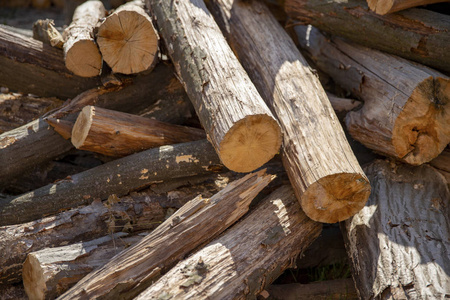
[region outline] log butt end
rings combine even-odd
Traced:
[[[45,292],[47,289],[42,269],[40,266],[39,262],[33,254],[29,254],[26,259],[23,265],[23,283],[25,291],[30,300],[41,299],[46,299],[46,294]]]
[[[306,215],[313,220],[325,223],[336,223],[347,219],[355,214],[364,207],[370,195],[371,187],[367,178],[363,174],[351,173],[340,173],[323,177],[313,184],[299,197],[301,206]]]
[[[67,69],[74,73],[76,75],[82,77],[94,77],[99,75],[102,67],[102,58],[99,50],[96,43],[90,39],[88,40],[80,40],[73,44],[66,52],[65,61]]]
[[[83,146],[89,133],[93,121],[93,117],[95,114],[95,106],[87,106],[82,109],[73,127],[72,131],[71,142],[77,149],[81,149]]]
[[[224,165],[229,169],[236,172],[250,172],[260,167],[272,158],[278,152],[281,145],[281,130],[276,120],[268,115],[251,115],[235,123],[232,128],[228,131],[220,145],[219,157]]]

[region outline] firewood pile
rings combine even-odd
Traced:
[[[0,299],[342,299],[444,299],[450,297],[450,5],[444,1],[358,0],[289,0],[279,1],[215,0],[53,1],[24,0],[0,2],[3,7],[58,9],[66,15],[65,26],[49,19],[33,20],[33,26],[26,29],[0,25]],[[350,265],[352,278],[322,282],[281,284],[288,268],[316,267],[339,256],[332,246],[335,239],[346,247],[340,258]]]

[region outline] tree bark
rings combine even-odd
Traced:
[[[25,93],[29,93],[43,97],[56,97],[64,100],[73,97],[82,92],[92,87],[101,85],[99,78],[84,78],[76,76],[69,72],[65,66],[63,52],[59,50],[25,35],[14,32],[4,27],[0,27],[0,64],[2,67],[2,72],[0,72],[0,85],[8,87],[11,91],[19,91]]]
[[[63,47],[66,68],[76,75],[83,77],[92,77],[100,75],[102,66],[102,57],[94,38],[94,29],[101,18],[105,17],[105,9],[102,2],[97,0],[92,0],[84,3],[77,7],[74,13],[72,23],[65,29],[64,34],[66,41]]]
[[[447,0],[412,0],[414,1],[408,0],[367,0],[367,3],[370,9],[376,13],[382,15],[388,14],[406,9],[419,6],[437,3],[444,2],[450,2]]]
[[[211,167],[220,163],[211,145],[205,140],[186,143],[152,149],[131,155],[99,166],[71,176],[54,184],[50,184],[31,192],[15,197],[0,200],[0,209],[2,216],[0,220],[0,226],[27,222],[66,209],[88,204],[97,199],[103,200],[113,193],[121,197],[131,191],[147,186],[153,182],[194,175],[210,172]]]
[[[151,69],[156,64],[158,51],[159,37],[148,14],[145,12],[143,0],[136,0],[127,3],[121,6],[104,20],[98,29],[97,37],[97,41],[104,60],[111,68],[114,73],[132,74],[137,73]]]
[[[281,144],[281,134],[279,126],[225,40],[213,18],[209,13],[203,1],[199,0],[190,1],[184,0],[173,2],[168,1],[152,0],[147,3],[156,19],[170,56],[176,67],[177,72],[196,110],[198,116],[207,134],[224,165],[231,170],[239,172],[249,172],[261,166],[273,157],[278,151]]]
[[[369,166],[365,170],[373,186],[373,190],[366,207],[352,218],[346,221],[344,226],[347,252],[351,258],[353,275],[360,298],[365,299],[443,299],[450,295],[450,243],[448,239],[450,235],[450,194],[446,183],[441,175],[431,167],[426,165],[415,167],[404,165],[391,165],[387,162],[379,160]]]
[[[130,299],[149,286],[160,274],[165,272],[175,263],[198,246],[209,241],[230,226],[246,213],[252,200],[271,180],[271,176],[266,174],[262,171],[258,171],[233,182],[209,199],[198,197],[189,202],[179,210],[139,243],[115,256],[108,264],[85,277],[72,288],[60,297],[60,299],[77,299],[81,297],[96,298],[100,297]]]
[[[121,157],[148,149],[172,144],[195,141],[206,138],[204,131],[201,129],[170,124],[130,114],[113,111],[93,106],[86,106],[80,113],[73,127],[71,138],[72,144],[78,149],[100,153],[108,156]]]
[[[446,15],[441,14],[427,10],[414,8],[385,16],[380,16],[369,10],[365,0],[332,1],[316,0],[286,0],[284,6],[286,11],[290,17],[304,24],[310,24],[322,30],[345,38],[356,43],[406,58],[445,71],[450,71],[450,57],[448,53],[448,46],[450,42],[450,21]]]
[[[440,154],[450,141],[450,81],[448,77],[436,71],[400,58],[361,46],[349,44],[338,38],[328,39],[313,27],[299,26],[295,28],[299,36],[299,42],[302,48],[306,50],[321,69],[330,74],[338,84],[363,100],[365,104],[360,110],[348,113],[346,117],[346,125],[352,137],[368,147],[384,154],[414,165],[418,165],[428,162]]]
[[[308,247],[320,233],[322,225],[309,219],[302,211],[291,188],[287,186],[283,186],[268,196],[247,216],[240,222],[228,230],[219,238],[210,243],[193,255],[179,263],[149,288],[135,299],[155,299],[163,297],[171,299],[254,299],[260,293],[287,268],[291,265],[294,258]]]
[[[210,0],[211,11],[230,42],[264,100],[278,120],[283,131],[283,161],[292,185],[304,212],[312,219],[320,222],[333,223],[347,219],[363,207],[370,193],[370,185],[352,151],[327,96],[318,79],[312,73],[307,63],[291,39],[263,3],[255,2],[250,3],[232,0]]]

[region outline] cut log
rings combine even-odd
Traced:
[[[367,3],[370,9],[376,13],[382,15],[388,14],[399,11],[409,8],[425,5],[443,2],[449,2],[449,0],[412,0],[414,1],[408,0],[367,0]]]
[[[114,194],[121,196],[139,188],[147,186],[153,182],[211,172],[211,166],[221,164],[212,148],[206,139],[194,142],[186,143],[152,149],[121,158],[77,174],[53,184],[48,185],[29,193],[7,199],[0,200],[0,210],[2,217],[0,221],[0,226],[27,222],[50,214],[54,214],[62,210],[88,204],[97,199],[106,199],[109,195]]]
[[[151,69],[156,64],[158,51],[159,37],[152,23],[152,21],[144,9],[144,4],[143,0],[136,0],[127,3],[121,6],[104,20],[98,29],[97,37],[97,41],[104,60],[111,68],[114,73],[132,74],[137,73]]]
[[[34,300],[55,299],[74,285],[82,278],[97,268],[101,267],[107,263],[112,257],[128,247],[134,245],[142,239],[145,235],[138,235],[128,236],[128,233],[120,232],[89,241],[86,241],[66,246],[51,248],[46,248],[29,254],[23,265],[23,283],[26,293],[30,300]]]
[[[101,85],[99,78],[84,78],[74,75],[66,69],[62,51],[24,35],[5,28],[0,26],[0,64],[2,67],[0,74],[0,86],[5,86],[14,91],[19,91],[25,93],[29,93],[43,97],[56,97],[64,100],[67,98],[73,97],[90,88]]]
[[[103,297],[111,299],[131,299],[146,288],[161,274],[165,272],[175,263],[198,246],[211,240],[235,222],[248,211],[249,206],[254,197],[271,181],[271,177],[262,170],[248,175],[229,184],[222,190],[209,199],[198,197],[190,201],[139,243],[115,256],[110,262],[103,267],[89,274],[58,299],[79,299],[79,297],[96,298]]]
[[[164,298],[181,299],[254,299],[274,280],[287,268],[291,265],[294,258],[308,247],[320,233],[322,225],[309,219],[302,211],[292,189],[288,186],[283,186],[268,196],[247,217],[224,233],[220,238],[216,239],[187,259],[179,263],[149,288],[138,296],[135,300]]]
[[[66,67],[75,74],[82,77],[92,77],[100,75],[102,64],[102,58],[99,50],[94,38],[94,29],[101,18],[105,17],[105,9],[102,2],[97,0],[90,0],[77,7],[74,13],[72,23],[64,30],[64,37],[66,41],[63,48]]]
[[[346,115],[346,125],[352,137],[368,147],[384,154],[414,165],[418,165],[428,162],[440,154],[450,141],[450,79],[443,74],[424,66],[412,63],[404,59],[361,46],[347,43],[337,38],[327,38],[314,27],[298,26],[295,29],[298,34],[301,47],[306,50],[319,67],[330,75],[341,86],[363,100],[365,104],[359,111],[352,111]]]
[[[136,232],[152,230],[162,223],[170,210],[178,209],[187,202],[200,194],[206,197],[210,197],[224,187],[228,181],[235,178],[234,174],[224,173],[190,177],[171,180],[161,183],[153,184],[150,189],[137,193],[133,193],[129,196],[121,197],[119,202],[117,197],[113,196],[103,203],[95,201],[88,206],[74,209],[49,217],[22,224],[0,227],[0,281],[0,286],[22,281],[22,265],[29,253],[45,248],[61,246],[101,237],[114,232]]]
[[[113,111],[92,106],[86,106],[80,113],[73,127],[71,139],[72,143],[77,149],[86,150],[103,154],[108,156],[121,157],[125,156],[151,148],[172,144],[194,141],[206,138],[204,130],[190,127],[175,125],[130,114]]]
[[[373,186],[372,193],[366,206],[351,219],[347,220],[344,225],[347,252],[352,262],[352,271],[360,299],[443,299],[450,294],[450,242],[448,238],[450,234],[450,193],[446,183],[440,174],[428,165],[414,167],[406,165],[391,165],[387,162],[379,160],[368,166],[365,170]]]
[[[279,150],[281,143],[281,131],[276,121],[248,77],[246,73],[236,58],[202,0],[183,0],[174,2],[157,0],[147,1],[147,5],[155,16],[170,56],[175,65],[180,79],[196,110],[198,116],[207,134],[224,165],[231,170],[239,172],[249,172],[261,166],[273,157]]]
[[[423,9],[413,8],[390,15],[380,16],[370,11],[365,0],[348,0],[344,1],[336,0],[325,1],[319,0],[286,0],[284,8],[291,18],[305,24],[310,24],[322,30],[355,42],[362,45],[406,58],[445,71],[450,71],[450,55],[448,55],[448,46],[450,42],[450,19],[445,15]]]
[[[348,143],[343,130],[319,81],[312,73],[306,61],[300,53],[294,43],[263,3],[257,2],[250,3],[233,0],[215,0],[210,2],[211,10],[258,90],[273,113],[277,117],[283,132],[283,161],[292,185],[303,210],[311,219],[322,222],[333,223],[347,219],[363,207],[370,193],[370,185]]]

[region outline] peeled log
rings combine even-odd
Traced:
[[[346,117],[346,125],[352,137],[368,147],[381,153],[414,165],[418,165],[428,162],[440,154],[450,141],[450,79],[445,75],[429,68],[389,54],[354,44],[349,44],[338,38],[327,38],[314,27],[298,26],[294,28],[298,34],[300,46],[304,49],[323,71],[327,73],[341,86],[363,100],[364,104],[360,110],[349,112]]]
[[[157,61],[158,45],[159,37],[153,26],[152,21],[143,8],[144,4],[142,0],[137,0],[124,4],[118,8],[102,22],[98,29],[97,37],[97,41],[104,60],[111,68],[113,72],[118,73],[129,74],[138,73],[149,69],[154,66]]]
[[[75,74],[82,77],[92,77],[100,75],[102,64],[102,58],[94,38],[94,29],[101,18],[105,17],[105,9],[102,2],[97,0],[90,0],[77,7],[74,13],[72,22],[69,27],[65,29],[64,34],[66,41],[63,46],[66,67]]]
[[[239,172],[250,172],[261,166],[273,157],[279,150],[281,143],[281,132],[279,126],[244,70],[228,45],[220,30],[202,0],[182,0],[178,1],[150,0],[147,3],[156,19],[167,47],[169,55],[173,61],[180,79],[210,140],[224,165],[231,170]]]
[[[409,8],[419,6],[443,2],[450,2],[447,0],[367,0],[368,5],[371,10],[378,14],[383,15],[395,12]]]

